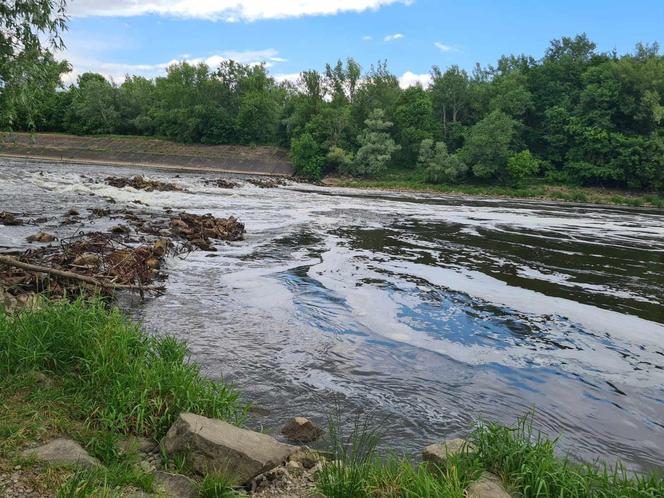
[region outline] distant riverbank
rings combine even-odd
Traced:
[[[466,195],[476,197],[528,199],[611,205],[621,205],[639,207],[653,207],[660,208],[664,207],[664,193],[630,191],[615,189],[608,189],[548,184],[540,182],[535,182],[517,186],[461,184],[452,185],[448,184],[432,184],[424,182],[414,170],[391,172],[380,178],[370,179],[346,178],[330,176],[325,179],[324,184],[330,186],[369,189],[389,190],[407,192],[423,192]]]

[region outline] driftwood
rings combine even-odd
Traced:
[[[133,285],[123,284],[118,284],[102,281],[92,277],[71,272],[22,262],[12,257],[8,256],[0,255],[0,263],[22,269],[26,271],[37,273],[44,273],[69,279],[77,280],[98,287],[118,290],[123,289],[145,291],[154,291],[163,290],[163,287]]]

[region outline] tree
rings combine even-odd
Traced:
[[[366,127],[364,131],[358,139],[361,145],[357,152],[351,168],[351,173],[355,176],[375,176],[383,172],[386,168],[394,153],[399,150],[399,147],[390,136],[388,132],[393,124],[385,119],[385,112],[381,109],[375,109],[370,116],[365,122]]]
[[[485,180],[495,179],[504,176],[508,159],[512,157],[517,124],[512,118],[500,111],[494,111],[470,128],[465,144],[461,152],[461,159],[472,168],[472,172],[477,178]]]
[[[437,65],[432,68],[432,82],[431,91],[433,112],[442,128],[442,136],[447,140],[450,130],[450,124],[453,127],[459,122],[467,119],[470,101],[470,81],[468,75],[465,71],[454,65],[449,68],[443,73]]]
[[[296,173],[308,179],[317,180],[321,178],[324,164],[325,164],[325,156],[320,146],[308,132],[292,140],[291,149],[291,158],[295,167]]]
[[[120,118],[116,100],[117,95],[115,87],[101,75],[93,73],[84,73],[77,78],[77,87],[74,91],[70,109],[70,114],[68,118],[70,130],[80,134],[105,134],[114,133],[119,126]]]
[[[58,65],[49,54],[48,48],[60,48],[64,47],[60,34],[66,29],[65,0],[32,1],[22,0],[0,1],[0,104],[0,124],[11,127],[16,124],[26,126],[31,129],[35,129],[37,109],[51,90],[60,83],[59,78],[61,73],[69,71],[69,67],[66,63]]]
[[[423,139],[432,138],[432,107],[430,95],[419,86],[414,86],[403,91],[398,100],[394,115],[395,133],[400,149],[399,160],[404,167],[415,167],[419,147]]]
[[[445,183],[458,183],[465,175],[468,169],[461,159],[455,154],[450,156],[445,142],[438,142],[434,144],[433,140],[427,139],[422,142],[418,161],[418,165],[424,169],[426,181],[430,183],[438,184]]]

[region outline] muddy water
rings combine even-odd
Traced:
[[[533,407],[538,411],[537,427],[552,435],[562,434],[561,449],[586,460],[619,458],[635,469],[662,466],[664,455],[664,211],[406,194],[390,194],[292,185],[276,189],[262,189],[246,184],[232,191],[205,186],[200,175],[149,172],[148,177],[178,182],[187,192],[143,192],[109,187],[98,181],[109,174],[126,175],[139,172],[126,169],[24,163],[0,161],[0,209],[24,213],[28,217],[48,216],[47,229],[65,237],[77,230],[106,229],[118,221],[98,219],[93,225],[59,226],[63,213],[75,205],[84,213],[91,207],[130,207],[155,215],[167,208],[241,218],[247,225],[246,241],[220,246],[218,253],[198,252],[170,262],[166,295],[132,306],[132,313],[143,320],[147,330],[173,334],[186,341],[207,374],[235,383],[246,397],[265,410],[251,423],[272,427],[297,414],[324,421],[329,414],[370,413],[385,421],[386,445],[411,453],[439,438],[462,435],[475,420],[489,418],[509,423]],[[36,227],[0,227],[0,248],[25,247],[24,237]]]

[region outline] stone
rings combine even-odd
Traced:
[[[101,258],[98,254],[90,253],[85,253],[80,255],[74,259],[73,264],[74,266],[97,267],[101,262]]]
[[[321,437],[324,431],[306,418],[302,417],[294,417],[281,429],[281,433],[290,440],[304,443],[308,443],[316,440]]]
[[[31,235],[26,238],[27,242],[31,242],[48,243],[53,242],[56,238],[54,235],[43,232],[38,232],[38,233]]]
[[[195,482],[191,479],[183,475],[169,473],[162,471],[158,471],[154,473],[154,488],[171,498],[194,498],[196,495],[196,489]]]
[[[483,472],[479,479],[470,485],[467,490],[467,498],[511,498],[511,495],[507,492],[499,478],[495,475],[488,472]]]
[[[306,447],[302,447],[297,450],[291,454],[288,461],[293,461],[298,463],[305,469],[309,470],[313,468],[318,464],[323,462],[324,458],[317,452]]]
[[[87,467],[92,467],[100,465],[98,460],[88,454],[79,444],[72,440],[61,438],[53,440],[42,446],[25,450],[20,454],[25,458],[36,458],[53,465],[75,465]]]
[[[120,449],[125,453],[139,452],[145,454],[150,453],[158,447],[157,443],[150,439],[143,437],[130,436],[126,439],[120,442],[119,445]]]
[[[168,455],[181,454],[185,456],[187,463],[193,471],[202,474],[213,472],[221,472],[239,484],[244,485],[258,475],[266,472],[284,463],[295,448],[279,442],[267,435],[239,428],[225,422],[189,413],[182,413],[176,420],[161,443],[163,449]]]
[[[447,460],[450,456],[465,452],[475,452],[475,447],[470,443],[468,443],[463,439],[458,438],[445,441],[441,443],[433,444],[426,447],[422,452],[422,458],[425,462],[429,462],[443,466],[447,463]]]

